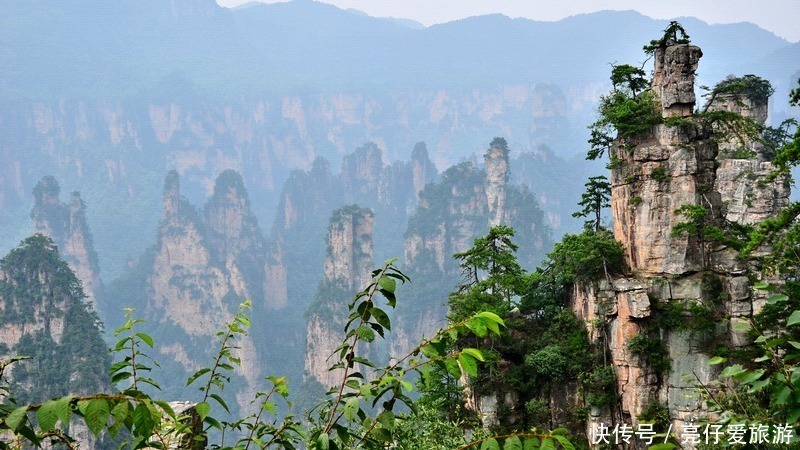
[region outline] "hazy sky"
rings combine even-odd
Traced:
[[[636,10],[647,16],[658,19],[666,19],[684,16],[693,16],[711,24],[720,23],[751,22],[793,42],[800,41],[800,0],[559,0],[348,0],[323,0],[344,9],[353,8],[378,17],[410,18],[427,25],[445,22],[471,16],[495,13],[501,13],[513,18],[522,17],[538,20],[553,21],[572,15],[606,9],[617,10]],[[217,0],[221,6],[236,6],[252,0]],[[258,0],[273,4],[277,0]]]

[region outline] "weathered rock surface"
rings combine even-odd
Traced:
[[[653,88],[661,102],[662,112],[663,117],[678,116],[688,116],[692,114],[696,99],[694,91],[694,80],[699,61],[703,54],[699,47],[688,44],[678,44],[656,49],[654,57],[655,65],[653,79]]]
[[[630,270],[630,276],[576,286],[572,296],[572,307],[578,317],[592,324],[590,338],[607,346],[617,377],[620,402],[618,411],[590,411],[589,428],[604,422],[636,424],[645,407],[656,402],[666,407],[678,436],[685,423],[709,416],[704,403],[692,393],[697,383],[708,384],[718,377],[718,368],[709,364],[711,348],[705,344],[709,333],[736,347],[750,344],[748,337],[736,332],[730,323],[745,321],[758,311],[761,303],[752,289],[747,261],[740,261],[735,251],[707,243],[698,233],[674,234],[675,226],[691,219],[677,211],[680,207],[704,208],[706,212],[699,225],[722,225],[724,220],[744,224],[753,224],[773,216],[788,203],[788,184],[782,179],[769,183],[758,183],[773,167],[763,146],[759,143],[717,139],[719,130],[705,128],[692,114],[694,107],[694,73],[702,53],[698,47],[682,44],[656,50],[653,91],[657,96],[663,117],[679,116],[689,123],[675,126],[657,125],[648,137],[616,140],[610,151],[612,171],[612,207],[615,237],[622,242]],[[651,341],[659,339],[670,362],[670,369],[658,374],[644,356],[632,354],[629,344],[634,337],[641,334]],[[766,113],[766,101],[744,101],[728,96],[719,99],[709,107],[740,113],[762,123]],[[682,325],[661,323],[667,304],[671,308],[682,307]],[[707,315],[717,328],[696,330],[691,327],[700,319],[692,314]],[[729,156],[748,153],[753,156],[742,158]]]
[[[181,195],[179,175],[173,170],[166,177],[163,196],[164,213],[158,232],[158,241],[153,249],[151,265],[147,269],[147,295],[145,313],[148,320],[172,328],[187,336],[160,348],[161,352],[180,364],[188,372],[204,366],[212,356],[209,352],[215,335],[232,317],[240,302],[250,298],[257,312],[265,306],[264,287],[266,260],[265,244],[257,223],[249,208],[248,197],[239,173],[231,171],[223,172],[217,180],[214,192],[202,214]],[[243,356],[240,374],[246,379],[246,386],[237,386],[237,399],[242,407],[249,405],[250,397],[260,379],[261,363],[251,336],[244,336],[238,346]]]
[[[35,204],[31,212],[35,232],[48,236],[56,243],[63,258],[81,281],[83,288],[88,300],[93,303],[96,299],[96,294],[101,285],[100,270],[97,257],[85,214],[86,206],[78,192],[72,192],[69,204],[62,203],[59,198],[60,188],[56,179],[51,176],[46,176],[33,188]],[[96,308],[103,306],[94,304]]]
[[[331,217],[323,271],[324,279],[320,284],[314,304],[309,311],[306,330],[305,373],[327,388],[341,381],[341,370],[328,371],[332,363],[329,359],[344,338],[343,327],[348,315],[347,305],[351,300],[354,293],[368,285],[371,280],[373,245],[372,237],[374,214],[369,210],[353,205],[336,210]]]
[[[721,194],[725,217],[729,221],[747,225],[753,225],[766,219],[789,204],[790,187],[787,177],[779,177],[771,181],[765,179],[775,168],[771,161],[770,151],[762,142],[734,136],[719,143],[720,155],[714,189]],[[729,111],[751,119],[758,125],[764,125],[767,119],[768,107],[768,97],[756,97],[743,93],[725,93],[716,96],[708,106],[709,110]]]

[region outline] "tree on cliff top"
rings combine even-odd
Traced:
[[[585,217],[593,215],[595,219],[586,221],[584,227],[588,229],[594,229],[595,232],[599,232],[602,228],[601,223],[601,217],[602,209],[610,206],[611,186],[606,176],[600,176],[590,177],[588,182],[585,184],[586,190],[582,195],[581,200],[578,204],[584,208],[572,214],[573,217]]]

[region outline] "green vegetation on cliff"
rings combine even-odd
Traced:
[[[2,357],[22,355],[32,358],[15,366],[11,379],[14,395],[20,402],[36,402],[52,397],[101,391],[107,389],[109,380],[107,375],[110,359],[101,334],[101,327],[97,316],[85,302],[80,282],[61,258],[53,241],[41,234],[26,239],[0,261],[0,327],[5,334]]]

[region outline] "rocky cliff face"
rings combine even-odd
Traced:
[[[689,395],[697,382],[707,384],[718,377],[717,368],[708,364],[714,345],[738,346],[747,344],[746,337],[735,332],[732,323],[746,319],[758,311],[763,302],[750,286],[747,261],[739,261],[733,252],[707,241],[696,232],[675,234],[676,225],[693,220],[677,211],[681,207],[703,211],[697,218],[697,226],[722,225],[723,218],[747,225],[771,216],[787,203],[788,191],[784,180],[762,186],[755,181],[771,169],[771,165],[756,148],[751,159],[720,159],[719,153],[732,150],[735,143],[717,139],[717,130],[706,127],[693,116],[694,104],[693,79],[702,52],[698,47],[683,44],[656,50],[653,91],[657,94],[662,117],[684,118],[682,125],[657,125],[650,136],[639,139],[617,139],[611,149],[612,183],[612,204],[615,237],[623,243],[631,274],[574,287],[572,306],[578,317],[601,326],[590,327],[593,338],[606,346],[616,373],[620,400],[619,411],[590,410],[590,427],[605,423],[635,423],[648,406],[663,404],[679,436],[685,423],[706,416],[705,405],[695,396]],[[760,119],[762,107],[740,110],[736,99],[727,98],[709,106],[748,113]],[[712,329],[700,329],[696,323],[700,318],[716,324]],[[678,317],[678,324],[668,322],[670,311]],[[686,380],[685,373],[693,373],[696,379]]]
[[[751,225],[761,222],[789,204],[790,189],[786,178],[781,178],[771,181],[766,181],[767,175],[774,170],[771,152],[762,142],[750,139],[743,141],[735,137],[720,142],[720,155],[714,189],[721,194],[724,215],[726,220],[745,225]],[[768,111],[768,97],[764,95],[754,97],[750,95],[729,93],[716,96],[708,109],[733,112],[753,120],[756,124],[764,126]]]
[[[509,179],[510,169],[509,171],[508,149],[505,143],[505,139],[498,143],[495,139],[484,156],[484,162],[487,173],[485,183],[485,187],[490,217],[489,222],[490,227],[500,225],[503,221],[505,212],[506,194],[505,189]]]
[[[33,191],[35,204],[31,212],[35,232],[48,236],[56,243],[62,255],[83,285],[83,290],[90,302],[95,302],[96,294],[101,285],[100,272],[97,256],[95,252],[85,213],[86,207],[78,192],[72,192],[69,204],[62,203],[59,198],[60,188],[56,179],[50,175],[39,181]],[[94,307],[102,308],[101,304]]]
[[[252,300],[254,311],[261,312],[266,303],[263,292],[266,246],[257,222],[249,208],[249,200],[240,175],[233,171],[223,172],[216,181],[214,193],[201,213],[181,195],[179,174],[172,170],[166,177],[163,196],[164,214],[158,233],[158,242],[152,250],[152,258],[145,269],[147,289],[144,312],[149,322],[155,322],[160,329],[171,329],[170,333],[160,336],[167,344],[160,347],[160,351],[176,362],[186,371],[196,370],[208,363],[213,356],[209,351],[215,335],[232,316],[240,303],[246,299]],[[260,378],[262,354],[257,351],[250,335],[241,340],[242,366],[241,375],[245,378],[247,386],[237,386],[237,397],[243,407],[249,403],[251,393]]]
[[[326,241],[327,249],[323,270],[324,278],[318,289],[314,305],[310,308],[307,321],[305,364],[305,375],[313,378],[327,388],[341,380],[341,372],[327,370],[332,364],[328,359],[341,342],[344,336],[342,330],[348,314],[347,306],[353,295],[368,284],[371,280],[373,245],[372,238],[374,215],[371,211],[353,205],[334,211],[330,221],[329,233]]]

